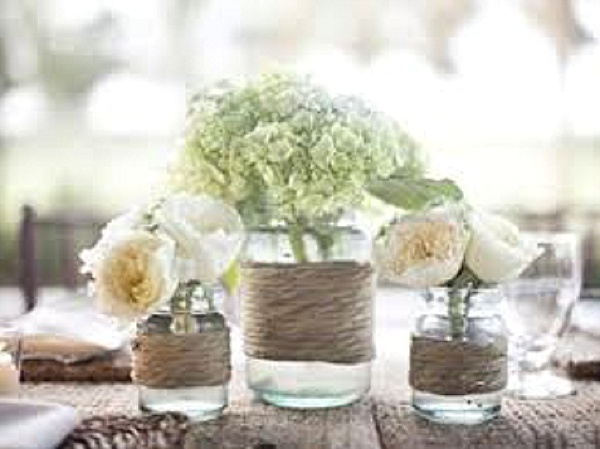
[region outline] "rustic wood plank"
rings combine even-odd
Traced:
[[[186,449],[339,449],[380,449],[378,437],[371,411],[371,405],[367,400],[352,406],[331,410],[309,411],[283,410],[261,404],[236,405],[219,420],[214,422],[195,425],[188,436]]]

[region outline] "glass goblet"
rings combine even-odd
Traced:
[[[516,397],[534,399],[549,399],[574,394],[572,382],[553,373],[551,369],[551,358],[558,342],[568,327],[574,306],[580,294],[582,279],[582,264],[580,238],[574,233],[526,233],[525,238],[532,239],[542,250],[540,257],[517,279],[503,285],[507,302],[507,320],[511,342],[511,363],[512,367],[508,390]]]

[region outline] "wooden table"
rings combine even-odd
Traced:
[[[506,400],[502,417],[492,423],[475,427],[446,427],[425,422],[410,413],[407,377],[408,369],[408,331],[416,310],[415,303],[394,290],[382,290],[379,294],[377,312],[378,324],[376,337],[378,353],[373,372],[373,387],[369,397],[352,406],[333,410],[313,411],[282,410],[256,402],[245,386],[239,331],[234,333],[234,375],[231,387],[231,405],[222,418],[214,422],[196,425],[189,436],[188,449],[234,448],[246,449],[339,449],[470,448],[600,448],[600,383],[578,383],[579,396],[553,401],[524,401]],[[25,384],[23,396],[68,403],[77,407],[84,416],[116,413],[137,414],[135,386],[124,384]]]

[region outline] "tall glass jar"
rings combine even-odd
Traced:
[[[410,363],[410,384],[412,388],[412,404],[415,411],[426,418],[438,422],[454,424],[477,424],[497,417],[500,413],[502,396],[507,383],[507,333],[501,310],[502,297],[497,289],[484,289],[480,290],[436,288],[424,292],[425,307],[417,319],[411,338]]]
[[[310,230],[294,234],[287,227],[262,227],[252,232],[248,239],[242,265],[242,319],[246,357],[247,379],[250,388],[263,400],[274,405],[287,408],[323,408],[347,405],[360,399],[370,388],[372,350],[372,302],[374,294],[370,238],[354,227],[332,226],[326,229]],[[355,279],[344,281],[346,273],[354,270],[361,283],[356,289],[364,293],[346,301],[352,304],[352,311],[343,305],[348,292],[337,292],[339,288],[350,288]],[[258,284],[256,270],[248,267],[258,267],[258,274],[271,270],[260,280],[269,285]],[[331,352],[338,348],[339,358],[319,350],[328,347]],[[344,355],[353,345],[360,348],[352,354]],[[267,307],[263,301],[268,295],[271,301]],[[301,282],[303,273],[310,278]],[[352,321],[358,323],[354,329],[351,325]],[[303,260],[298,262],[299,253]],[[350,296],[358,294],[353,290]]]
[[[228,385],[230,377],[230,350],[229,331],[224,316],[215,309],[211,289],[206,287],[192,285],[187,287],[181,287],[169,306],[161,309],[138,323],[136,337],[133,344],[134,364],[133,376],[139,391],[139,406],[142,411],[153,413],[176,412],[182,413],[197,421],[211,420],[220,416],[228,401]]]

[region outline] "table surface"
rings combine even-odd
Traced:
[[[501,418],[491,423],[474,427],[447,427],[426,422],[414,416],[409,408],[408,365],[408,331],[417,310],[414,300],[393,289],[380,289],[377,304],[377,357],[373,369],[373,385],[369,396],[355,405],[338,409],[315,411],[280,410],[257,402],[245,387],[243,357],[238,329],[234,328],[234,374],[230,389],[230,405],[222,418],[213,422],[195,425],[188,440],[188,449],[272,447],[290,449],[333,449],[467,448],[600,448],[600,383],[577,383],[578,395],[554,401],[519,401],[506,398]],[[101,414],[137,414],[137,399],[135,386],[126,384],[65,384],[41,383],[23,385],[23,397],[66,403],[77,407],[83,417]],[[578,313],[584,322],[600,311],[600,306],[584,304]]]

